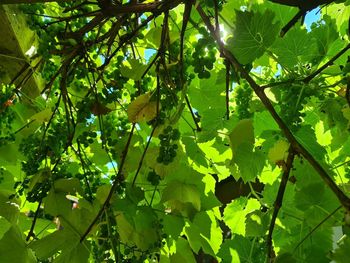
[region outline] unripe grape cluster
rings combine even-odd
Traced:
[[[253,95],[253,91],[252,90],[249,86],[243,84],[238,86],[235,89],[235,95],[236,111],[238,115],[239,119],[246,119],[252,117],[252,114],[249,109],[250,107],[250,103]]]
[[[204,27],[200,27],[198,31],[202,36],[198,40],[198,41],[194,43],[194,48],[195,50],[192,55],[193,59],[191,63],[194,68],[194,72],[197,73],[199,78],[202,79],[206,78],[210,78],[210,72],[213,68],[213,66],[216,60],[216,53],[217,53],[215,41],[213,39],[209,34],[209,33]]]
[[[178,148],[178,146],[176,142],[180,137],[180,133],[178,129],[174,129],[170,126],[167,126],[163,131],[163,133],[159,135],[160,142],[159,155],[157,158],[157,162],[160,163],[164,163],[162,164],[167,165],[173,161],[176,156],[176,152]]]

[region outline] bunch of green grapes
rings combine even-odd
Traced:
[[[95,102],[94,101],[93,99],[89,97],[85,97],[80,101],[77,102],[75,106],[76,106],[76,119],[77,123],[86,123],[87,119],[90,119],[92,115],[91,109],[91,105]]]
[[[46,136],[42,142],[41,147],[40,147],[44,154],[49,156],[53,162],[54,162],[60,158],[61,158],[62,151],[67,147],[68,140],[69,134],[68,136],[67,124],[63,119],[59,118],[55,119],[57,120],[52,121],[50,127],[47,131]]]
[[[192,45],[191,48],[185,48],[184,46],[183,55],[183,61],[182,66],[183,68],[182,72],[183,76],[180,76],[181,73],[179,69],[180,65],[179,66],[180,48],[180,40],[178,40],[170,44],[168,49],[170,61],[171,61],[167,66],[167,72],[165,73],[170,82],[173,83],[173,89],[176,91],[180,91],[182,87],[182,85],[186,82],[187,82],[194,78],[194,74],[189,74],[187,68],[191,65],[192,61],[191,55],[192,53]],[[184,82],[184,83],[181,83],[181,79]]]
[[[160,142],[159,155],[157,158],[157,162],[160,163],[164,163],[162,164],[167,165],[173,161],[176,156],[176,151],[178,148],[178,146],[176,142],[180,137],[180,133],[178,129],[174,129],[170,126],[169,126],[164,129],[162,134],[159,135]]]
[[[78,137],[78,141],[85,147],[87,147],[94,142],[97,136],[97,133],[93,131],[85,131],[80,135]]]
[[[247,85],[242,84],[244,85],[240,85],[235,88],[235,97],[236,111],[238,115],[239,119],[244,119],[251,118],[252,114],[249,109],[250,107],[250,103],[252,99],[253,94],[253,90]]]
[[[45,158],[46,154],[45,154],[40,146],[41,146],[41,141],[39,137],[36,135],[32,134],[25,138],[21,141],[21,142],[19,146],[19,151],[26,157],[26,161],[22,161],[22,169],[25,173],[28,176],[33,175],[37,173],[40,167],[41,163]]]
[[[280,115],[287,125],[294,131],[299,129],[302,122],[302,118],[305,117],[305,113],[303,111],[305,105],[312,96],[320,96],[318,89],[314,84],[310,83],[311,84],[293,84],[286,86],[280,86],[275,89],[272,89],[277,98],[279,102],[280,110]]]
[[[147,181],[151,183],[153,186],[157,186],[159,183],[161,178],[160,177],[154,170],[153,170],[149,172],[147,176]]]
[[[45,181],[37,183],[35,185],[32,189],[32,190],[28,192],[26,196],[26,200],[33,203],[41,200],[45,197],[46,197],[51,187],[51,184],[49,180],[45,180]]]
[[[192,55],[193,61],[192,59],[191,63],[194,68],[194,72],[197,73],[200,79],[206,78],[210,78],[210,72],[213,68],[213,66],[216,60],[216,54],[217,52],[215,42],[209,34],[206,29],[202,27],[199,29],[199,33],[202,35],[194,45],[194,51]]]
[[[101,133],[101,137],[102,143],[107,145],[111,148],[113,148],[118,145],[119,141],[120,143],[120,138],[126,135],[130,127],[130,123],[129,123],[127,118],[125,115],[109,114],[105,116],[104,115],[103,124],[103,129]]]

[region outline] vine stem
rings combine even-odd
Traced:
[[[320,164],[308,151],[295,137],[281,118],[277,113],[270,101],[264,92],[264,89],[260,87],[238,61],[234,55],[227,49],[225,45],[221,40],[220,35],[217,34],[213,26],[210,21],[210,19],[205,13],[201,6],[202,5],[197,4],[196,8],[203,21],[213,37],[216,41],[222,54],[221,55],[229,61],[233,66],[236,70],[240,72],[242,77],[246,80],[269,112],[284,134],[290,143],[292,148],[296,153],[300,153],[311,165],[317,172],[330,189],[334,192],[342,206],[346,208],[350,212],[350,198],[346,196],[343,192],[332,179],[325,169]]]
[[[292,148],[290,148],[286,163],[285,164],[284,171],[282,177],[282,178],[278,191],[276,199],[274,203],[274,210],[272,216],[272,217],[269,228],[267,239],[267,245],[268,261],[270,262],[274,262],[275,256],[275,254],[272,242],[272,236],[277,216],[282,205],[283,198],[287,184],[291,168],[292,168],[293,163],[295,155]]]
[[[350,49],[350,43],[346,46],[338,53],[333,57],[326,63],[318,69],[313,73],[304,79],[303,80],[304,83],[308,83],[309,82],[315,77],[319,74],[329,66],[333,64],[335,60],[336,60],[341,56],[348,50]]]
[[[41,199],[38,204],[34,217],[32,222],[31,227],[28,234],[26,238],[26,241],[30,241],[29,240],[32,236],[35,237],[34,230],[36,223],[39,213],[42,202],[42,199]]]
[[[129,135],[128,140],[122,153],[122,157],[117,175],[116,176],[107,197],[104,202],[102,206],[93,220],[90,224],[87,229],[81,237],[80,239],[80,243],[82,243],[94,226],[104,211],[109,204],[112,197],[119,183],[120,177],[122,174],[122,172],[125,162],[128,151],[136,124],[133,124]]]

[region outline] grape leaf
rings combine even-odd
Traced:
[[[254,131],[253,124],[252,120],[248,119],[244,119],[244,120],[239,121],[235,127],[231,132],[229,135],[231,148],[233,153],[233,157],[234,159],[237,154],[239,150],[239,146],[244,143],[253,146],[255,140],[254,137]]]
[[[11,223],[7,221],[5,217],[0,216],[0,240],[1,240],[5,233],[10,229],[11,225]]]
[[[132,101],[128,107],[127,111],[129,120],[134,123],[137,122],[146,122],[151,120],[156,117],[157,111],[157,102],[151,100],[151,93],[147,93],[137,97],[136,99]]]
[[[276,164],[277,163],[281,161],[286,161],[288,155],[289,143],[284,140],[280,140],[275,143],[275,145],[269,150],[268,155],[269,161]]]
[[[200,198],[200,194],[197,187],[195,185],[187,184],[177,181],[173,180],[175,181],[170,182],[163,191],[162,200],[163,202],[172,201],[177,201],[183,204],[188,203],[192,204],[194,208],[198,211],[200,210],[201,206]],[[174,207],[175,209],[178,207]]]
[[[184,230],[190,244],[190,245],[195,252],[198,252],[201,247],[205,253],[215,256],[219,249],[222,241],[222,235],[221,230],[218,224],[213,212],[209,211],[210,212],[201,212],[196,214],[192,222]]]
[[[246,232],[246,223],[245,225],[247,213],[248,214],[259,209],[260,209],[260,202],[255,199],[250,199],[243,197],[241,197],[237,199],[232,201],[231,203],[227,205],[224,211],[224,218],[225,222],[232,232],[233,233],[245,236]]]
[[[195,263],[196,261],[194,257],[193,253],[188,243],[188,241],[183,238],[179,238],[176,242],[176,253],[172,254],[170,257],[170,263],[181,263],[186,262],[191,263]]]
[[[135,59],[129,59],[128,62],[130,65],[130,67],[124,64],[122,65],[120,69],[122,73],[124,76],[134,80],[137,81],[141,80],[141,78],[148,66],[141,63],[139,60]]]
[[[293,28],[282,38],[277,39],[271,48],[277,57],[278,62],[284,67],[292,70],[296,67],[301,65],[307,61],[311,61],[316,56],[317,52],[317,44],[315,38],[312,38],[311,34],[305,30],[307,29]]]
[[[237,58],[241,64],[248,64],[252,62],[263,55],[267,48],[273,44],[278,34],[279,28],[279,23],[273,23],[274,15],[273,11],[267,10],[263,13],[257,12],[244,12],[235,10],[236,16],[235,30],[233,32],[233,37],[227,40],[227,44],[229,48]]]

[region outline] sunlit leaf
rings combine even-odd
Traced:
[[[244,12],[235,10],[236,14],[236,18],[235,29],[233,32],[233,37],[228,40],[228,45],[230,49],[233,53],[238,59],[240,63],[245,64],[251,63],[254,60],[262,56],[268,47],[272,45],[275,40],[279,30],[279,23],[273,23],[274,14],[272,11],[268,10],[263,13],[257,12]]]

